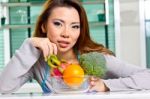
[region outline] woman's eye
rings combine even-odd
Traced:
[[[54,22],[54,25],[57,26],[61,26],[61,23],[59,22]]]
[[[80,27],[79,25],[74,25],[76,26],[72,26],[72,28],[77,29],[81,28]]]

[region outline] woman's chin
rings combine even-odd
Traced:
[[[59,52],[64,53],[70,50],[68,49],[70,48],[64,48],[60,47],[58,48]]]

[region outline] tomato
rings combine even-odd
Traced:
[[[63,79],[66,84],[71,87],[77,87],[81,85],[83,83],[84,79],[84,70],[79,66],[81,65],[75,64],[69,64],[71,65],[67,66],[63,73]]]

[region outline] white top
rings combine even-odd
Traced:
[[[50,81],[52,77],[48,76],[45,81],[45,74],[46,70],[49,75],[49,71],[40,50],[39,50],[32,45],[30,39],[26,39],[22,45],[16,52],[15,54],[9,62],[6,67],[3,71],[0,76],[0,93],[11,93],[15,91],[28,81],[33,78],[40,84],[44,92],[48,93],[51,92],[52,88]],[[135,90],[150,89],[150,83],[149,85],[150,77],[150,70],[148,69],[144,69],[139,66],[132,65],[120,60],[113,56],[108,55],[104,55],[104,56],[106,60],[106,65],[108,70],[107,75],[105,80],[104,78],[104,82],[108,88],[112,91],[131,90]]]

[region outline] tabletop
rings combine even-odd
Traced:
[[[6,94],[0,94],[0,99],[10,99],[8,98],[15,99],[21,99],[19,98],[24,99],[150,99],[150,90],[143,90],[139,91],[127,91],[111,92],[100,92],[96,93],[96,92],[89,93],[71,94],[73,93],[66,94],[68,93],[64,94],[57,94],[53,93],[51,94],[35,93],[22,93]]]

